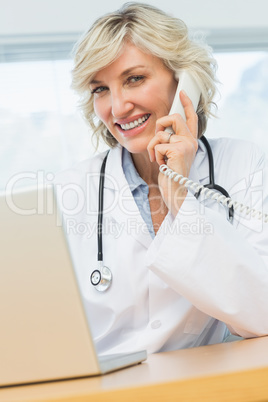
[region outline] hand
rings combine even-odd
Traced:
[[[157,120],[156,127],[156,135],[149,143],[147,148],[151,162],[155,161],[160,165],[165,163],[170,168],[186,177],[189,177],[190,170],[198,148],[198,117],[194,110],[191,100],[182,90],[180,93],[180,99],[184,108],[186,118],[186,122],[179,114],[165,116]],[[158,182],[160,191],[165,203],[174,216],[177,214],[187,194],[187,189],[182,185],[170,179],[160,172],[158,178]],[[170,136],[164,130],[171,126],[175,134]]]

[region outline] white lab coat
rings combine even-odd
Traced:
[[[99,172],[105,153],[99,155],[59,174],[56,183],[58,199],[64,214],[65,229],[86,311],[98,352],[103,353],[127,352],[144,349],[150,353],[221,342],[228,333],[227,327],[235,334],[245,337],[268,335],[268,224],[236,214],[233,225],[226,220],[226,208],[210,200],[197,200],[189,192],[179,213],[175,218],[168,213],[154,240],[150,235],[133,198],[121,166],[121,146],[110,151],[106,166],[104,198],[103,242],[104,264],[112,270],[113,282],[108,292],[100,293],[91,284],[89,278],[92,271],[97,268],[97,224]],[[268,211],[268,183],[264,157],[254,145],[233,139],[210,140],[214,158],[216,183],[225,188],[233,198],[251,206]],[[198,151],[190,173],[190,178],[202,184],[208,183],[208,159],[204,145],[200,142]]]

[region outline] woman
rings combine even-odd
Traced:
[[[159,171],[159,166],[164,163],[176,172],[204,185],[209,181],[208,154],[201,138],[205,131],[215,92],[215,63],[207,47],[190,40],[184,23],[151,6],[138,3],[128,3],[120,10],[100,18],[84,36],[76,47],[73,74],[73,88],[80,94],[82,111],[98,140],[101,136],[110,147],[105,169],[102,237],[103,247],[103,263],[113,272],[111,286],[105,291],[98,291],[99,281],[97,232],[98,198],[100,171],[107,151],[59,175],[57,187],[65,218],[65,227],[88,317],[99,354],[125,352],[146,349],[150,353],[221,342],[231,333],[244,337],[268,335],[268,270],[267,243],[268,225],[235,212],[232,225],[226,218],[226,208],[211,200],[197,199],[185,186],[172,180]],[[237,200],[268,209],[267,179],[263,155],[252,145],[240,141],[222,139],[210,141],[215,161],[215,180]],[[183,70],[187,70],[201,82],[201,96],[196,113],[190,99],[184,91],[179,94],[184,109],[186,121],[178,114],[169,114],[177,86],[177,76]],[[175,134],[171,135],[164,130],[171,126]]]

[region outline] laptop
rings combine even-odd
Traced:
[[[31,189],[0,195],[0,243],[1,247],[0,260],[0,387],[23,384],[100,375],[121,368],[140,363],[146,359],[146,351],[98,358],[84,309],[76,278],[52,188],[51,188],[35,190]]]

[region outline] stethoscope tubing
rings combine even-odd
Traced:
[[[209,143],[206,137],[202,136],[200,139],[203,143],[206,149],[208,157],[209,169],[209,183],[205,185],[204,186],[204,187],[218,191],[225,196],[225,197],[230,198],[230,197],[228,193],[224,188],[219,185],[215,183],[214,164],[214,160],[212,151]],[[228,219],[231,224],[233,222],[234,212],[234,208],[232,205],[228,210]],[[197,200],[200,195],[201,190],[194,195],[196,196]]]
[[[103,218],[103,212],[104,192],[105,171],[105,169],[109,151],[108,151],[102,163],[100,174],[99,185],[98,206],[98,219],[97,238],[98,246],[97,261],[103,261],[103,255],[102,238]]]

